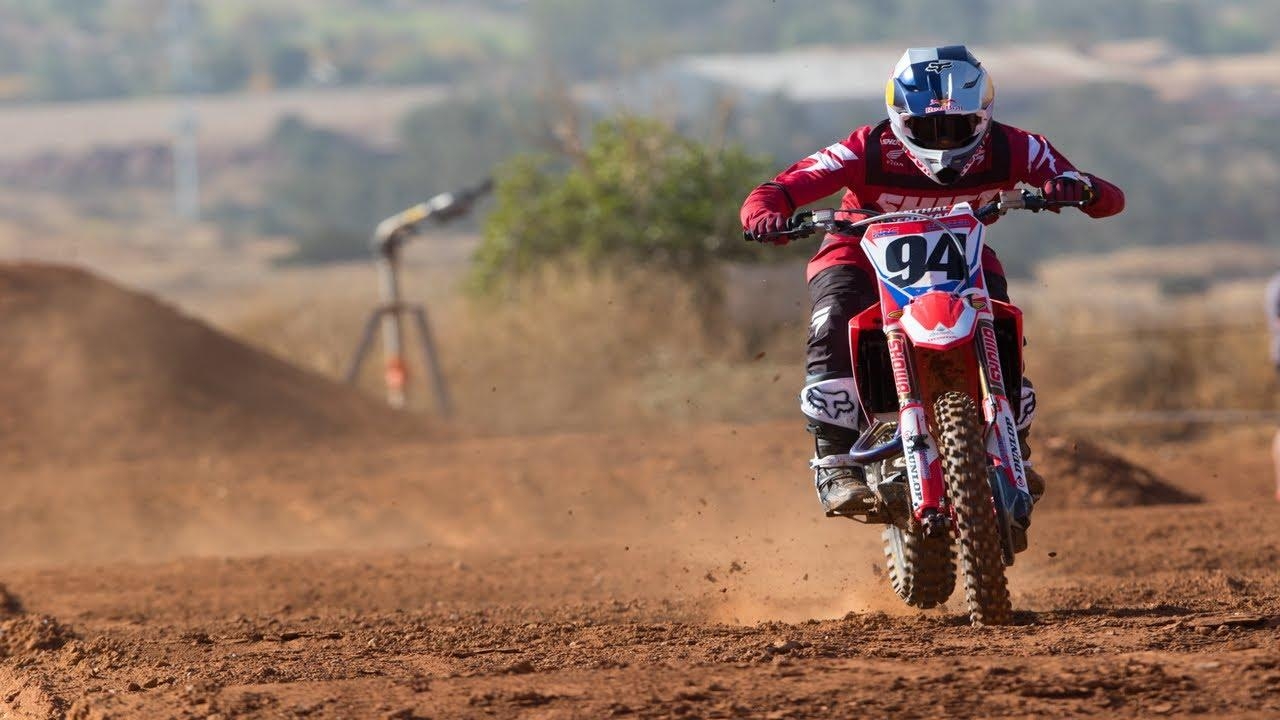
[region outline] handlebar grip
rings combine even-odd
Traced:
[[[774,238],[784,237],[788,235],[788,231],[783,231],[771,233],[766,233],[758,235],[750,231],[743,230],[743,240],[747,242],[754,242],[765,243]]]
[[[797,230],[786,230],[782,231],[757,235],[749,231],[743,231],[744,240],[750,242],[757,242],[764,243],[774,239],[787,238],[794,238],[802,236]]]
[[[979,220],[984,220],[989,217],[1001,214],[1001,206],[999,202],[992,202],[978,208],[973,215]]]
[[[812,221],[813,213],[807,211],[798,213],[788,219],[786,227],[782,230],[758,235],[748,230],[743,231],[744,241],[753,242],[767,242],[772,239],[785,238],[800,238],[810,236],[816,229]]]
[[[815,232],[816,228],[812,223],[805,222],[797,226],[785,230],[757,235],[749,231],[743,231],[744,240],[750,242],[769,242],[770,240],[783,238],[792,239],[797,239],[807,237],[811,235]]]

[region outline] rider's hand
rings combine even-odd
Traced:
[[[793,238],[783,235],[771,237],[763,237],[772,233],[780,233],[792,229],[791,217],[783,214],[774,212],[763,215],[747,231],[752,239],[759,242],[765,242],[777,245],[785,245]]]
[[[1094,200],[1094,191],[1086,182],[1078,178],[1067,175],[1061,175],[1047,181],[1042,188],[1044,199],[1051,202],[1070,203],[1077,203],[1083,206]],[[1061,212],[1059,207],[1049,207],[1052,212]]]

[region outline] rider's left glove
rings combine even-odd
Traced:
[[[1048,201],[1060,203],[1074,203],[1083,206],[1093,201],[1095,195],[1091,186],[1083,179],[1069,175],[1061,175],[1047,181],[1042,188],[1044,199]],[[1057,212],[1061,210],[1056,207],[1050,207],[1050,211]]]

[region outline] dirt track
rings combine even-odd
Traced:
[[[118,484],[119,499],[85,534],[67,527],[89,557],[109,558],[112,545],[152,559],[213,551],[221,534],[232,551],[334,546],[360,522],[372,524],[359,549],[163,561],[144,564],[70,565],[74,548],[25,569],[11,548],[0,697],[17,717],[73,717],[758,717],[971,715],[989,717],[1088,714],[1135,717],[1196,715],[1274,717],[1280,712],[1280,549],[1269,514],[1253,503],[1217,499],[1237,488],[1208,487],[1209,504],[1043,512],[1032,545],[1011,575],[1020,626],[996,629],[970,629],[956,609],[919,614],[902,611],[883,586],[875,531],[815,517],[813,497],[788,466],[805,454],[789,423],[637,437],[642,446],[617,457],[636,471],[634,487],[595,490],[581,481],[604,469],[605,452],[572,453],[588,436],[507,440],[505,456],[526,469],[506,472],[473,461],[490,443],[475,442],[324,459],[334,477],[324,477],[302,456],[264,463],[282,478],[275,492],[259,477],[259,503],[271,496],[317,527],[311,541],[285,517],[203,516],[170,533],[168,552],[137,526],[139,490]],[[447,477],[480,489],[436,509],[414,486]],[[290,472],[312,476],[317,500],[347,483],[357,483],[336,506],[299,496]],[[181,494],[158,490],[145,501],[159,518],[176,512]],[[60,508],[82,518],[72,477]],[[563,518],[521,519],[522,510],[545,515],[559,504]],[[250,544],[236,535],[265,521]],[[717,499],[734,486],[755,495]],[[1165,459],[1183,469],[1194,453]],[[353,527],[335,527],[344,507]]]
[[[821,517],[804,475],[805,437],[796,422],[614,430],[590,434],[464,439],[424,430],[425,441],[374,443],[367,432],[335,440],[329,418],[354,411],[375,426],[385,417],[345,391],[232,345],[155,307],[107,294],[94,308],[122,302],[130,323],[101,320],[116,328],[155,322],[164,351],[214,359],[142,398],[100,361],[121,339],[88,339],[95,324],[56,314],[77,349],[72,358],[17,352],[11,362],[47,359],[79,388],[113,388],[112,410],[87,419],[48,414],[7,453],[0,527],[0,712],[33,718],[873,717],[1207,716],[1280,717],[1280,539],[1274,530],[1263,431],[1130,449],[1175,487],[1161,486],[1156,475],[1134,475],[1101,449],[1068,438],[1039,443],[1037,459],[1051,474],[1050,495],[1037,515],[1030,549],[1010,572],[1018,626],[970,629],[957,606],[930,613],[905,612],[885,587],[877,531]],[[250,398],[222,391],[220,370],[261,381]],[[27,387],[43,374],[5,390],[35,412],[51,391]],[[249,424],[306,400],[310,422]],[[39,467],[25,462],[44,442],[60,451]],[[22,295],[0,281],[10,320]],[[149,423],[140,408],[160,408],[171,421]],[[76,427],[70,437],[48,437],[55,427]],[[1152,499],[1204,503],[1140,506]]]

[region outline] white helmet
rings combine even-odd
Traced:
[[[930,48],[911,48],[902,56],[886,86],[886,103],[892,131],[918,166],[928,177],[941,184],[950,184],[964,175],[971,166],[990,126],[994,97],[994,86],[987,72],[964,45]]]

